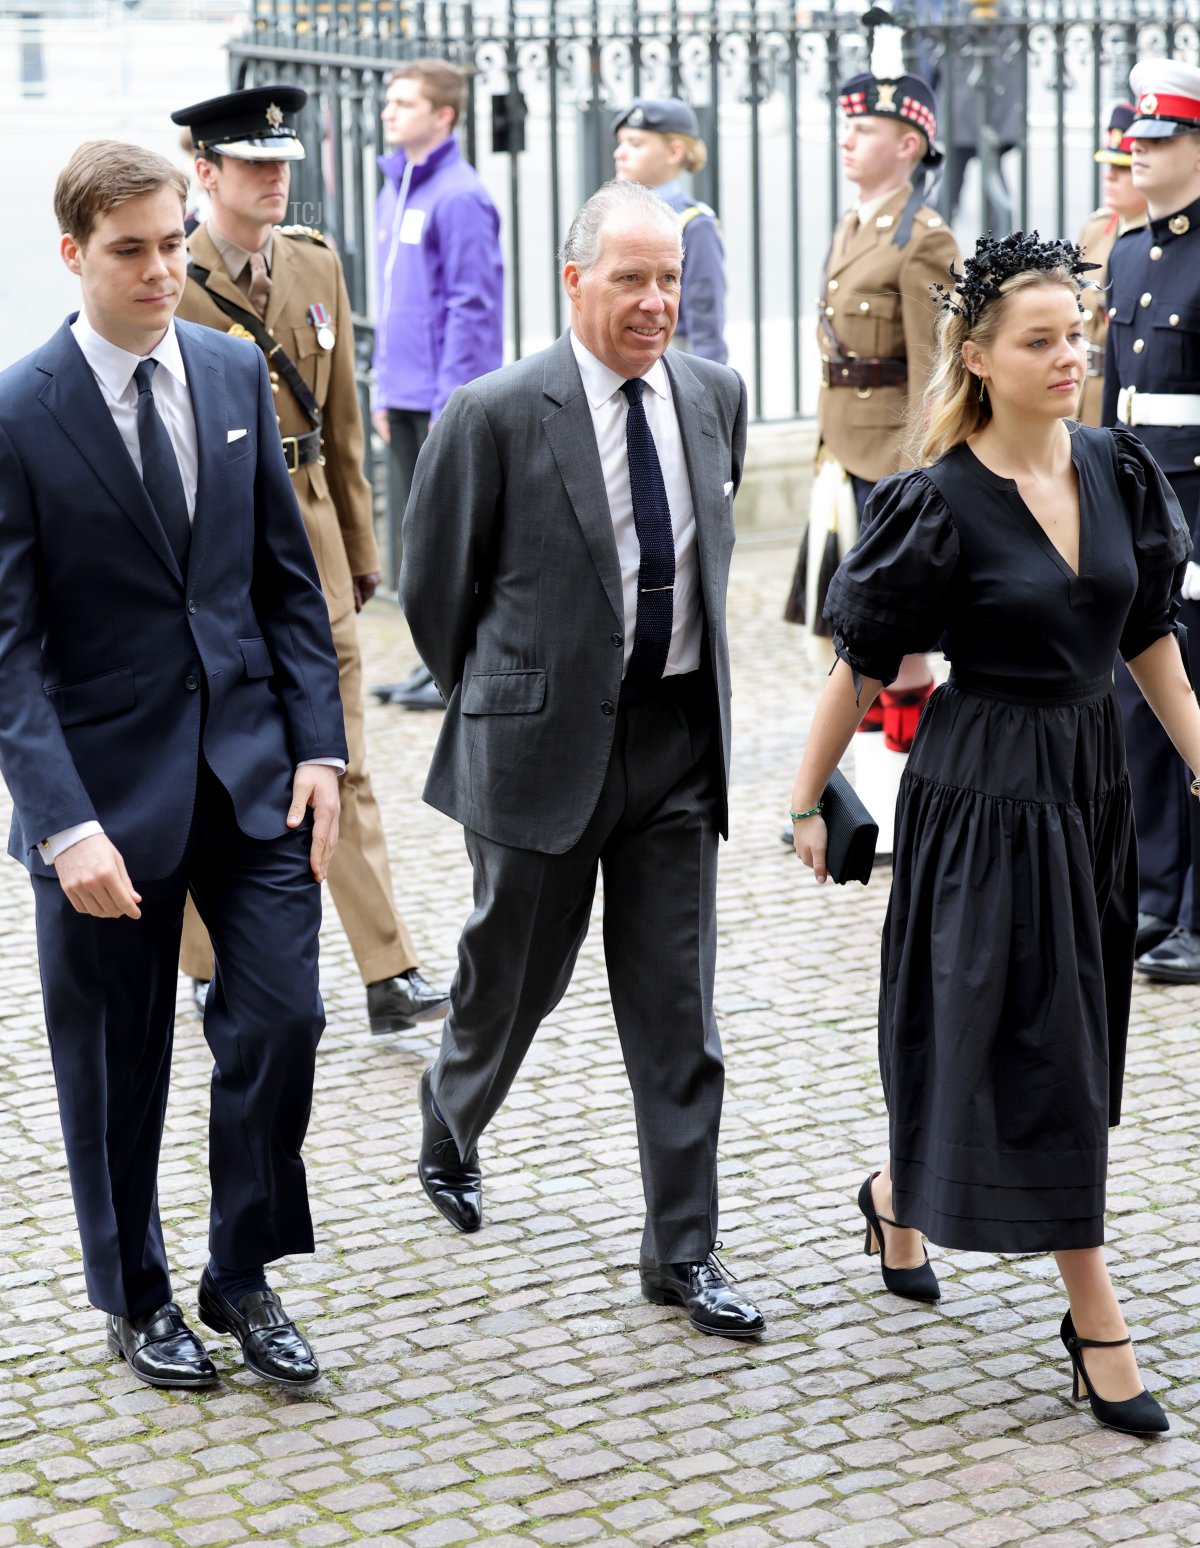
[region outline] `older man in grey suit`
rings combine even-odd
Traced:
[[[575,216],[563,250],[563,280],[571,305],[571,330],[549,349],[456,391],[422,451],[406,515],[400,592],[416,644],[448,703],[425,798],[464,825],[476,890],[438,1060],[420,1081],[424,1133],[418,1174],[431,1201],[458,1230],[478,1230],[483,1212],[477,1141],[505,1096],[540,1023],[565,994],[589,921],[599,865],[605,877],[605,949],[613,1007],[634,1099],[647,1210],[640,1269],[643,1294],[659,1304],[680,1304],[701,1331],[740,1338],[760,1334],[764,1318],[731,1284],[712,1255],[717,1227],[716,1149],[725,1076],[713,1008],[717,838],[725,832],[730,729],[725,596],[746,433],[746,389],[732,369],[667,350],[677,320],[682,262],[680,230],[671,208],[638,184],[609,183]]]

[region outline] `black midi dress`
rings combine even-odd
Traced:
[[[927,470],[895,475],[876,485],[859,540],[834,576],[826,607],[838,653],[859,677],[891,680],[903,654],[941,644],[953,669],[924,710],[902,782],[897,810],[892,889],[883,933],[878,1055],[889,1116],[895,1218],[945,1247],[1015,1253],[1095,1247],[1103,1242],[1108,1127],[1119,1122],[1137,910],[1137,858],[1121,719],[1111,676],[1116,653],[1131,660],[1174,628],[1177,592],[1191,544],[1177,501],[1144,447],[1126,431],[1071,429],[1080,508],[1079,573],[1061,557],[1010,481],[990,472],[964,443]]]

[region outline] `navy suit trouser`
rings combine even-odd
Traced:
[[[89,1298],[100,1309],[130,1318],[153,1311],[172,1298],[158,1204],[158,1162],[169,1086],[181,921],[189,889],[212,938],[217,968],[206,1008],[204,1033],[214,1058],[210,1105],[211,1255],[225,1267],[253,1266],[314,1247],[301,1148],[310,1115],[316,1051],[325,1020],[317,980],[321,893],[309,870],[310,824],[270,841],[248,839],[238,828],[229,797],[214,776],[202,766],[189,841],[180,868],[162,880],[131,880],[142,896],[140,920],[96,918],[74,912],[53,872],[34,876],[37,934],[46,1018]]]
[[[1200,934],[1200,802],[1190,795],[1191,773],[1141,695],[1123,662],[1117,659],[1114,676],[1123,716],[1139,853],[1139,909]],[[1200,604],[1183,602],[1178,620],[1187,628],[1193,675],[1197,666],[1194,654],[1200,650]]]

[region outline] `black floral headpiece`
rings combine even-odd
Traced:
[[[974,254],[966,259],[961,274],[951,264],[950,273],[955,282],[952,288],[937,283],[930,287],[934,302],[942,310],[955,312],[965,319],[968,331],[973,329],[985,307],[999,296],[1002,284],[1015,275],[1033,270],[1067,269],[1075,277],[1099,268],[1099,264],[1085,262],[1079,245],[1061,240],[1042,242],[1037,231],[1027,234],[1019,231],[996,241],[990,234],[978,240]]]

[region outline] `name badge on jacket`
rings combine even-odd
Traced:
[[[426,210],[414,208],[407,208],[402,219],[399,234],[399,242],[414,245],[419,244],[421,240],[426,216]]]

